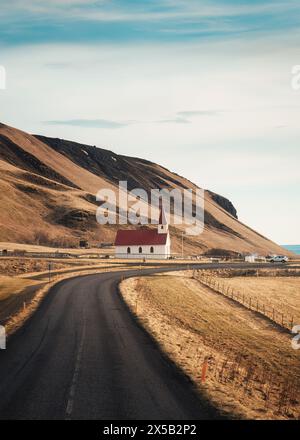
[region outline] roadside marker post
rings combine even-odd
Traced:
[[[0,325],[0,350],[5,350],[6,348],[6,331],[5,326]]]
[[[49,284],[51,281],[51,271],[53,268],[53,263],[49,261],[48,264],[49,278]]]

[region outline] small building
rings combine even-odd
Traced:
[[[245,262],[251,263],[255,263],[255,262],[257,255],[258,254],[251,254],[253,255],[249,255],[245,256]]]
[[[116,258],[130,258],[134,259],[138,258],[149,259],[165,259],[169,258],[171,254],[170,250],[171,244],[168,226],[164,212],[162,207],[160,211],[159,223],[156,229],[143,228],[135,230],[118,230],[115,242],[115,254]]]
[[[252,263],[266,262],[266,258],[257,254],[251,254],[253,255],[249,255],[245,256],[245,262]]]
[[[89,248],[89,244],[88,240],[82,239],[79,241],[79,247],[82,248],[88,249]]]

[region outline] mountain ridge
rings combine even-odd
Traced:
[[[12,241],[59,245],[75,244],[83,237],[95,243],[114,240],[118,225],[99,226],[96,221],[96,194],[100,188],[116,189],[120,180],[128,180],[128,190],[135,188],[143,188],[148,192],[153,188],[173,188],[198,189],[197,185],[160,165],[144,159],[120,155],[109,150],[62,139],[30,134],[0,123],[0,167],[1,173],[0,184],[2,209],[0,215],[0,241]],[[237,217],[237,210],[229,199],[205,189],[205,230],[199,237],[185,237],[185,252],[199,254],[217,249],[229,252],[242,253],[257,252],[261,253],[282,252],[282,248],[239,221]],[[182,228],[171,226],[172,252],[179,252],[181,247]]]

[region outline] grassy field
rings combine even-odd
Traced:
[[[294,316],[294,320],[295,324],[300,324],[300,277],[235,277],[228,279],[222,279],[225,285],[233,287],[237,291],[251,297],[255,300],[257,299],[270,307],[274,307],[281,310],[284,313],[288,315]]]
[[[6,300],[13,295],[17,295],[25,289],[36,284],[38,284],[36,281],[28,279],[16,278],[4,276],[0,276],[0,305],[2,301]]]
[[[161,345],[170,358],[186,372],[202,391],[207,393],[211,400],[219,407],[235,417],[259,419],[264,418],[276,419],[300,417],[299,401],[295,401],[286,411],[280,407],[280,391],[268,385],[284,383],[291,378],[300,385],[300,362],[299,351],[293,350],[290,342],[291,336],[287,333],[281,332],[269,322],[210,290],[196,281],[185,276],[163,275],[123,281],[121,289],[125,299],[147,329]],[[237,375],[234,381],[228,376],[220,379],[220,373],[226,361],[239,364],[239,368],[246,366],[253,373],[251,382]],[[209,365],[207,380],[203,386],[201,382],[202,366],[207,356],[213,359]]]
[[[38,288],[41,283],[35,280],[30,279],[26,279],[4,276],[0,276],[0,324],[3,325],[7,322],[14,313],[23,307],[23,304],[29,302],[33,297],[37,288]]]
[[[53,253],[57,252],[62,253],[67,253],[75,256],[78,255],[98,254],[101,255],[112,255],[114,252],[114,248],[87,248],[89,249],[82,248],[61,248],[46,246],[30,244],[25,244],[9,242],[0,242],[0,250],[5,249],[12,251],[24,251],[32,253]]]
[[[74,258],[68,259],[56,259],[39,258],[17,257],[2,257],[0,260],[0,275],[9,276],[16,276],[29,277],[33,274],[45,272],[48,272],[49,266],[49,262],[51,262],[52,271],[73,270],[75,271],[82,266],[97,266],[99,267],[114,266],[118,267],[123,265],[121,261],[106,259],[90,259],[86,258],[78,259]]]
[[[16,276],[25,274],[30,273],[43,272],[48,270],[50,260],[46,259],[23,258],[9,257],[0,258],[0,275],[7,276]],[[72,266],[75,264],[68,260],[59,260],[55,259],[57,260],[52,260],[54,265],[55,269],[61,269]],[[78,260],[77,264],[82,264],[84,263]]]

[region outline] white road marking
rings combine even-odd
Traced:
[[[86,320],[84,315],[83,322],[83,327],[82,332],[81,339],[77,355],[76,360],[74,372],[71,385],[70,387],[66,410],[66,420],[71,420],[71,416],[73,411],[74,399],[77,386],[79,373],[80,369],[83,350],[85,334],[86,330]]]

